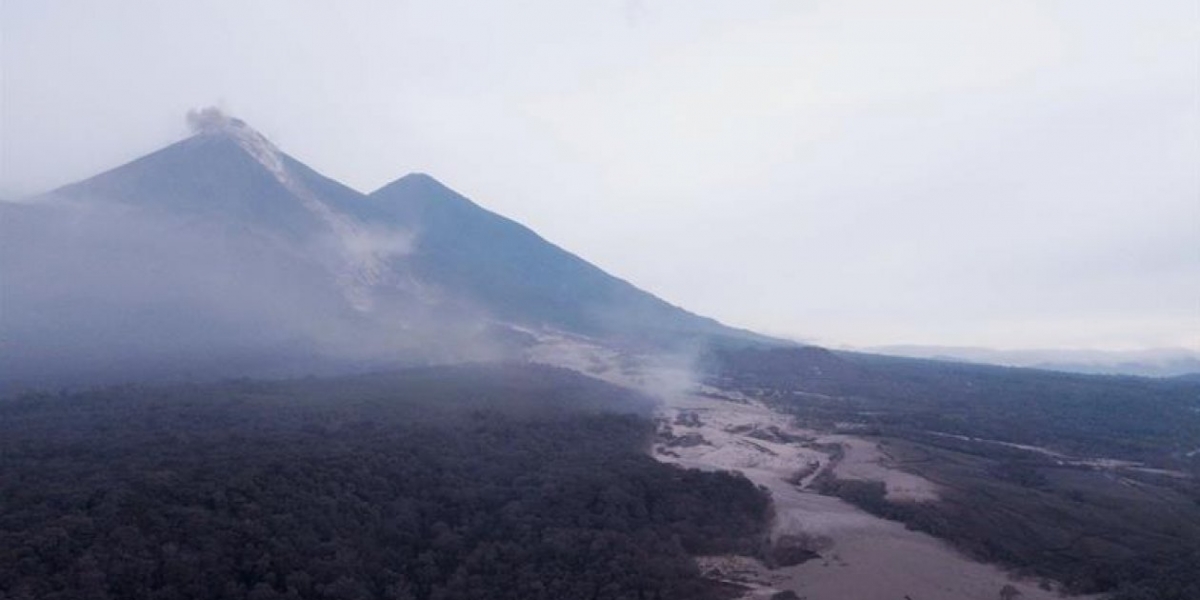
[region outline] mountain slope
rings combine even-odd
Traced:
[[[249,226],[268,226],[275,231],[288,232],[295,236],[310,235],[319,229],[319,222],[294,199],[286,188],[251,156],[242,150],[233,138],[216,135],[197,135],[89,179],[55,190],[50,196],[86,202],[113,202],[137,207],[160,214],[196,218],[213,218]]]
[[[426,174],[410,174],[372,193],[371,197],[398,222],[419,232],[414,252],[408,257],[416,274],[484,307],[497,319],[534,326],[545,326],[591,336],[628,340],[636,339],[670,344],[703,337],[764,340],[754,334],[729,328],[711,319],[697,316],[641,290],[549,242],[522,225],[480,207]]]
[[[372,366],[394,362],[496,358],[512,351],[513,335],[494,336],[505,330],[539,330],[659,348],[723,339],[763,339],[676,308],[551,244],[523,226],[481,208],[426,176],[408,176],[368,197],[322,175],[284,153],[243,122],[210,110],[193,115],[196,135],[114,169],[18,205],[0,205],[0,267],[6,279],[0,290],[0,372],[5,380],[59,381],[58,374],[73,370],[85,381],[102,372],[121,372],[120,379],[141,378],[144,365],[155,364],[155,372],[202,376],[259,375],[263,364],[284,365],[286,374],[306,372],[321,364]]]

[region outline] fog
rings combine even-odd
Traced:
[[[238,376],[281,377],[359,371],[380,366],[498,358],[502,348],[490,340],[484,319],[459,307],[431,307],[394,289],[348,290],[338,274],[345,267],[342,243],[326,233],[299,242],[223,221],[164,214],[99,199],[49,196],[31,204],[0,204],[0,270],[5,274],[0,293],[3,321],[0,331],[0,388],[14,389],[142,380],[192,380]],[[372,294],[369,311],[356,305],[354,293]]]

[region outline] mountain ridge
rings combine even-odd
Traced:
[[[674,327],[681,332],[692,330],[717,334],[732,332],[764,341],[768,339],[727,327],[713,320],[691,313],[604,271],[546,239],[524,225],[484,208],[427,174],[415,173],[400,178],[368,195],[405,223],[422,223],[416,256],[419,268],[426,274],[456,277],[453,285],[469,287],[473,295],[501,309],[501,316],[529,318],[527,302],[556,317],[550,323],[561,325],[566,324],[589,334],[604,335],[622,325],[611,321],[677,317],[681,322]],[[603,315],[603,307],[588,305],[589,301],[611,299],[627,304],[637,314],[623,315]],[[577,284],[572,288],[554,288],[564,278],[569,278]],[[505,285],[506,279],[519,281],[516,290]],[[658,327],[667,335],[671,327]],[[644,322],[633,326],[645,327],[653,324]],[[432,254],[433,260],[420,260]]]
[[[707,344],[758,344],[779,342],[684,310],[607,273],[519,223],[488,210],[424,173],[406,175],[370,194],[359,193],[286,154],[245,123],[214,112],[202,112],[194,135],[86,179],[55,189],[19,206],[0,206],[4,249],[0,265],[11,281],[0,292],[7,313],[0,325],[0,363],[11,380],[15,365],[50,367],[90,362],[83,348],[115,348],[121,364],[158,361],[167,355],[195,361],[218,354],[271,356],[282,347],[303,348],[305,357],[334,357],[333,363],[386,364],[390,361],[466,360],[506,357],[537,341],[538,333],[577,335],[624,347],[680,350]],[[218,375],[255,375],[235,369]]]

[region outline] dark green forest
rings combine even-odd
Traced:
[[[116,387],[60,395],[28,395],[0,402],[0,598],[9,599],[407,599],[700,599],[728,597],[732,590],[701,578],[690,555],[707,553],[760,553],[771,514],[768,495],[737,474],[692,472],[656,462],[643,452],[653,431],[646,398],[557,368],[494,366],[432,368],[331,380]]]

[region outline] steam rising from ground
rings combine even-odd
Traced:
[[[352,307],[329,264],[341,264],[340,251],[318,241],[296,245],[215,222],[172,217],[106,202],[51,199],[31,204],[0,204],[0,270],[5,276],[0,292],[0,391],[27,386],[60,386],[143,379],[184,379],[241,376],[294,376],[355,370],[417,360],[424,362],[493,358],[498,355],[481,316],[428,304],[395,286],[380,291],[369,314]],[[410,249],[411,239],[369,231],[357,239],[378,255],[390,250],[398,255]]]
[[[413,237],[410,232],[364,224],[351,216],[344,214],[328,204],[291,170],[284,156],[271,141],[241,120],[228,116],[216,107],[189,110],[186,117],[189,126],[195,133],[205,135],[223,135],[233,140],[275,178],[307,210],[325,224],[333,233],[338,243],[342,262],[337,277],[346,298],[356,310],[366,312],[372,310],[375,304],[371,288],[385,282],[389,259],[408,253],[412,250]]]
[[[0,266],[3,272],[0,371],[9,379],[63,383],[75,378],[92,383],[102,373],[121,379],[143,379],[160,371],[166,376],[263,376],[329,372],[330,365],[386,365],[401,361],[441,362],[522,356],[535,336],[492,321],[469,292],[445,291],[417,274],[424,264],[408,258],[418,243],[414,229],[423,221],[383,210],[369,198],[320,176],[280,151],[263,134],[216,108],[189,110],[186,123],[197,135],[151,156],[22,205],[0,205]],[[598,321],[662,326],[665,304],[644,301]],[[685,369],[671,367],[651,378],[643,373],[637,387],[666,395],[692,385]]]
[[[498,358],[490,324],[480,312],[443,302],[438,293],[412,276],[406,260],[417,242],[410,225],[374,213],[366,197],[327,181],[290,158],[249,125],[213,107],[189,111],[185,120],[194,133],[207,139],[188,140],[150,164],[112,172],[21,204],[0,203],[0,306],[0,390],[27,385],[87,383],[126,380],[317,374],[419,361],[424,363]],[[210,209],[211,202],[230,195],[262,212],[261,219],[245,219],[233,208]]]

